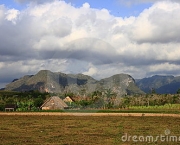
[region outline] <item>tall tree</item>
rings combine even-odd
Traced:
[[[110,89],[106,89],[105,94],[105,96],[107,100],[107,108],[109,109],[113,107],[115,98],[116,98],[116,93],[115,93]]]

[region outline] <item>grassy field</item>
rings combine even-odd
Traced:
[[[133,144],[142,145],[152,144],[173,145],[180,144],[180,141],[176,142],[171,142],[166,139],[165,142],[161,142],[160,139],[156,142],[140,142],[139,138],[137,142],[133,142],[132,138],[128,139],[130,140],[123,143],[122,136],[125,138],[126,132],[128,137],[136,135],[138,136],[136,137],[143,136],[145,137],[150,135],[154,137],[155,141],[156,136],[165,135],[165,130],[169,130],[172,132],[166,137],[173,136],[180,137],[180,118],[170,117],[148,117],[144,116],[138,117],[127,116],[129,117],[115,116],[52,116],[54,115],[46,116],[30,116],[26,115],[22,116],[18,115],[0,115],[0,144],[5,145],[22,145],[26,144],[31,145],[49,145],[111,145],[129,145]]]
[[[165,109],[167,110],[159,109],[126,109],[124,110],[98,110],[97,113],[153,113],[157,114],[155,113],[168,114],[180,114],[180,110],[169,110]]]

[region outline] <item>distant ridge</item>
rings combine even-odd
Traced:
[[[150,93],[152,89],[154,89],[156,93],[163,94],[176,94],[178,89],[180,88],[180,78],[178,75],[177,77],[171,76],[166,76],[157,75],[147,78],[145,78],[137,80],[136,81],[137,86],[142,90],[147,93]]]
[[[97,90],[102,91],[110,88],[120,96],[128,94],[144,94],[144,92],[142,91],[136,86],[135,81],[130,75],[126,74],[119,74],[111,76],[112,77],[102,79],[99,81],[87,75],[79,74],[67,74],[59,72],[52,72],[48,70],[42,70],[37,73],[38,74],[32,75],[27,75],[10,83],[6,86],[5,90],[18,91],[23,91],[38,90],[42,92],[63,93],[68,92],[72,92],[76,94],[83,95],[87,95]]]

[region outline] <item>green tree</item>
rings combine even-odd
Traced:
[[[156,94],[156,92],[155,88],[152,88],[151,90],[151,94]]]
[[[107,105],[106,106],[108,109],[113,108],[115,97],[116,99],[116,94],[110,89],[106,89],[105,94],[106,99],[107,101]]]
[[[16,110],[21,111],[35,111],[36,109],[34,105],[34,101],[31,99],[29,100],[22,100],[18,102],[17,101],[17,105],[18,109]]]
[[[88,107],[92,102],[87,100],[82,100],[77,103],[84,109]]]
[[[92,105],[93,107],[94,108],[98,108],[96,109],[101,108],[103,108],[104,104],[104,99],[101,97],[97,98],[96,97],[96,101],[95,99]]]
[[[14,99],[9,97],[9,98],[6,99],[6,104],[15,104],[16,103]]]
[[[125,108],[129,108],[131,100],[132,99],[128,96],[123,98],[122,106]]]
[[[0,111],[4,111],[5,103],[4,101],[0,100]]]
[[[180,87],[177,91],[177,94],[180,94]]]
[[[38,97],[39,98],[34,99],[34,106],[37,107],[41,107],[42,103],[43,105],[44,100],[42,98]]]

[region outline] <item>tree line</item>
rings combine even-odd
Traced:
[[[106,89],[103,91],[96,91],[91,94],[87,95],[87,97],[83,97],[79,100],[77,100],[72,104],[75,106],[79,105],[82,108],[88,108],[107,109],[127,109],[131,106],[147,106],[145,107],[152,106],[160,106],[168,104],[170,105],[173,104],[180,104],[180,88],[177,92],[177,94],[158,94],[153,90],[151,93],[142,95],[139,94],[131,95],[118,96],[112,89]],[[72,99],[77,97],[76,96],[76,95],[72,93],[68,93],[63,97],[68,96],[70,96]]]
[[[73,108],[90,109],[127,109],[131,106],[160,106],[168,104],[170,105],[173,104],[180,104],[180,88],[177,92],[177,94],[158,94],[154,91],[148,94],[140,95],[141,94],[119,96],[111,89],[106,89],[103,91],[94,91],[93,93],[86,95],[78,96],[75,94],[71,92],[67,92],[62,94],[56,94],[44,93],[37,91],[20,92],[4,91],[0,91],[0,111],[3,111],[6,104],[16,104],[17,106],[17,111],[34,111],[39,110],[40,106],[43,104],[46,99],[54,95],[56,95],[63,99],[68,96],[74,101],[70,103],[67,103],[70,108],[75,109]]]
[[[33,91],[23,92],[7,91],[0,91],[0,111],[3,111],[6,105],[11,104],[15,104],[17,106],[17,110],[20,111],[34,111],[38,110],[40,106],[41,106],[46,98],[50,97],[50,94],[48,93],[40,93],[42,92],[31,90]]]

